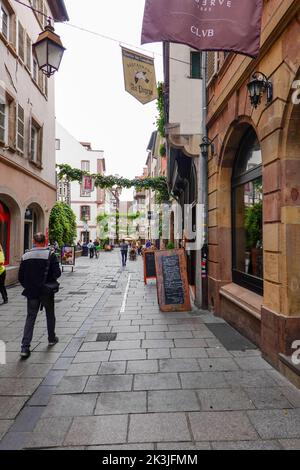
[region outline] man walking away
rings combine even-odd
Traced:
[[[27,299],[27,316],[22,343],[21,357],[26,360],[30,355],[30,349],[36,318],[42,304],[46,311],[49,346],[53,346],[59,341],[55,333],[55,324],[56,322],[54,308],[54,298],[55,286],[59,286],[56,281],[61,275],[61,270],[56,255],[50,252],[46,245],[46,239],[45,235],[41,233],[37,233],[34,237],[34,248],[23,255],[19,272],[19,281],[24,289],[23,294]]]
[[[89,251],[90,255],[90,259],[94,258],[94,249],[95,249],[94,244],[91,239],[88,245],[87,244]]]
[[[125,241],[124,239],[123,239],[121,244],[120,244],[122,259],[122,266],[125,267],[127,262],[128,250],[128,245]]]

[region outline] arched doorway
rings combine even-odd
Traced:
[[[9,209],[5,204],[0,201],[0,242],[3,248],[5,255],[5,265],[9,265],[10,261],[10,239],[11,221],[11,217]]]

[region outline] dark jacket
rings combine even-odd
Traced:
[[[50,252],[48,248],[34,248],[23,255],[19,271],[19,281],[24,289],[23,294],[26,297],[30,299],[38,299],[43,293],[43,287],[45,280],[46,271]],[[53,252],[50,256],[50,261],[49,270],[46,282],[52,282],[58,279],[61,275],[61,271],[58,260],[55,254]]]
[[[127,243],[121,243],[120,246],[121,252],[128,252],[128,249],[129,247]]]

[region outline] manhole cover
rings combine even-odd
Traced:
[[[97,337],[96,341],[99,342],[115,341],[117,336],[117,333],[101,333],[97,335]]]

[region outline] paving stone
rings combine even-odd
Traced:
[[[190,423],[193,435],[196,441],[215,441],[258,440],[259,438],[253,426],[245,413],[234,411],[229,412],[212,412],[202,413],[195,412],[189,414]]]
[[[141,340],[145,339],[145,334],[144,332],[136,333],[138,332],[132,333],[128,333],[124,332],[122,333],[117,333],[117,340],[120,341],[130,341]]]
[[[154,444],[146,443],[148,444],[127,444],[119,445],[93,446],[89,446],[84,450],[109,451],[113,450],[124,451],[133,451],[150,450],[154,450]]]
[[[272,387],[276,386],[276,382],[268,375],[266,371],[235,371],[231,372],[224,372],[225,378],[229,386],[236,387]]]
[[[210,358],[208,359],[198,359],[198,362],[202,371],[236,371],[240,369],[234,360],[230,358]]]
[[[295,410],[269,410],[249,411],[248,416],[262,439],[275,439],[296,438],[300,438],[300,408]]]
[[[166,336],[167,332],[159,332],[155,331],[153,332],[145,332],[142,334],[146,335],[146,339],[149,340],[160,340],[167,339]],[[143,339],[145,339],[144,337]]]
[[[222,372],[193,372],[191,373],[180,373],[180,377],[182,385],[182,388],[187,389],[201,389],[216,388],[214,389],[220,388],[224,389],[230,387],[226,381]]]
[[[6,434],[13,423],[13,420],[1,420],[0,423],[0,440],[2,439],[5,434]],[[1,446],[0,448],[1,450]]]
[[[189,431],[185,414],[183,413],[156,413],[152,414],[148,414],[132,415],[130,419],[128,442],[172,442],[176,441],[180,442],[185,441],[190,441],[191,437]]]
[[[94,352],[78,352],[74,359],[73,360],[73,364],[80,363],[93,363],[97,362],[108,361],[110,356],[110,352],[108,351],[98,351]]]
[[[101,376],[94,376],[90,377],[88,381],[85,389],[85,393],[96,392],[102,392],[125,391],[129,391],[132,389],[133,375],[103,375]]]
[[[19,362],[16,364],[11,364],[1,365],[0,370],[0,378],[16,378],[21,376],[24,371],[26,366],[25,362]]]
[[[207,354],[206,349],[202,348],[176,348],[171,350],[171,354],[172,358],[206,358]]]
[[[195,392],[187,390],[167,390],[163,391],[148,391],[148,412],[169,412],[192,411],[196,411],[200,410],[200,405]]]
[[[151,360],[156,359],[167,359],[171,357],[170,349],[151,349],[147,350],[147,358]]]
[[[59,384],[65,373],[65,371],[63,370],[57,370],[53,371],[52,371],[47,375],[42,383],[43,386],[55,386]]]
[[[160,372],[176,372],[195,371],[199,371],[200,369],[196,359],[162,359],[164,360],[159,360],[159,368]]]
[[[113,332],[122,333],[139,333],[140,331],[139,326],[137,325],[135,326],[113,326],[111,331]],[[141,331],[143,331],[142,328]]]
[[[181,388],[179,380],[177,374],[167,373],[159,373],[157,374],[139,374],[135,375],[134,384],[134,390],[152,390],[177,389]]]
[[[261,370],[272,369],[272,366],[261,358],[262,357],[248,357],[244,358],[235,358],[235,361],[241,369],[246,370]]]
[[[54,395],[51,399],[49,403],[46,408],[44,408],[43,418],[54,417],[70,417],[92,415],[96,404],[97,398],[97,394],[77,394],[75,395]]]
[[[147,401],[146,392],[115,392],[111,393],[101,393],[97,402],[97,405],[94,414],[97,415],[130,414],[135,413],[146,413],[147,409]]]
[[[50,399],[56,388],[56,386],[40,386],[37,390],[32,396],[28,403],[28,405],[33,406],[45,406],[49,403]]]
[[[67,433],[72,421],[72,418],[58,417],[53,418],[44,418],[40,420],[35,428],[34,432],[30,434],[26,443],[26,448],[30,449],[31,448],[56,447],[61,446]]]
[[[163,349],[174,348],[174,344],[173,340],[143,340],[142,343],[142,348],[151,349]]]
[[[140,348],[141,342],[140,340],[137,340],[133,341],[111,341],[108,346],[108,349],[113,350],[125,350],[136,349]]]
[[[219,411],[242,410],[248,410],[255,409],[253,404],[247,395],[243,390],[239,389],[206,389],[202,390],[198,390],[197,392],[201,405],[201,411]]]
[[[96,363],[85,363],[71,364],[67,371],[65,372],[65,376],[88,376],[97,375],[99,368],[99,364],[98,362]]]
[[[78,377],[74,376],[67,376],[69,377],[64,377],[60,382],[58,386],[55,391],[55,394],[73,394],[82,393],[86,385],[88,378],[87,376],[82,376]]]
[[[145,360],[146,358],[146,352],[145,350],[137,349],[134,349],[130,350],[114,350],[111,352],[110,361],[135,360]]]
[[[143,360],[139,361],[128,361],[127,366],[127,373],[129,374],[150,373],[157,373],[158,371],[158,364],[157,360]]]
[[[48,373],[51,369],[52,365],[50,364],[26,364],[20,375],[20,377],[25,378],[44,378]]]
[[[59,359],[60,353],[50,352],[35,352],[33,351],[28,361],[29,363],[38,364],[53,364]]]
[[[168,326],[166,325],[152,325],[146,326],[142,325],[141,327],[140,325],[140,331],[143,332],[167,332],[168,330]]]
[[[157,450],[163,450],[170,451],[174,450],[174,451],[178,450],[197,451],[197,450],[206,451],[211,450],[211,446],[210,443],[202,442],[204,443],[195,443],[180,442],[176,443],[158,443],[157,446]],[[193,456],[190,457],[193,458]]]
[[[0,451],[5,450],[21,450],[25,447],[28,440],[30,436],[30,433],[12,432],[8,432],[3,438],[0,442]],[[0,438],[1,440],[1,436],[0,434]]]
[[[290,450],[300,450],[300,439],[280,439],[279,442],[283,449]]]
[[[275,441],[266,441],[260,440],[262,441],[247,441],[225,442],[211,442],[213,450],[282,450],[278,442],[274,440]]]
[[[285,396],[281,392],[279,388],[256,388],[245,388],[245,390],[248,395],[250,399],[257,409],[261,409],[265,410],[270,409],[285,409],[292,408],[292,406]]]
[[[292,385],[291,385],[287,387],[280,387],[280,392],[284,394],[290,403],[296,408],[300,408],[300,390],[295,387]]]
[[[0,396],[28,396],[32,395],[39,385],[43,379],[20,378],[16,379],[4,378],[0,378]]]
[[[25,406],[16,419],[13,425],[10,430],[13,432],[32,432],[40,418],[44,410],[44,407],[30,406]]]
[[[61,358],[57,361],[56,362],[53,367],[53,370],[67,370],[71,364],[73,359],[73,357],[63,357],[65,358]]]
[[[207,351],[208,357],[213,358],[230,358],[232,357],[230,353],[225,349],[223,348],[218,347],[214,348],[207,348]]]
[[[165,337],[168,339],[192,339],[193,337],[193,335],[191,331],[172,331],[168,332],[165,332]]]
[[[111,416],[100,416],[75,418],[64,442],[65,445],[86,445],[91,446],[101,444],[105,444],[126,443],[128,416],[126,415],[118,415],[114,416],[110,415]]]
[[[176,339],[174,340],[175,344],[175,347],[178,348],[203,348],[207,347],[207,343],[206,340],[202,339]]]
[[[98,372],[98,375],[104,375],[102,374],[109,375],[115,374],[118,375],[125,374],[126,368],[126,361],[116,361],[114,362],[104,362],[102,363]]]
[[[108,342],[85,342],[87,343],[83,343],[80,349],[80,352],[99,351],[104,351],[106,350],[108,346]]]
[[[0,397],[0,420],[6,420],[15,419],[18,414],[24,406],[25,404],[28,400],[28,396],[24,397],[18,397],[2,396],[4,397]]]

